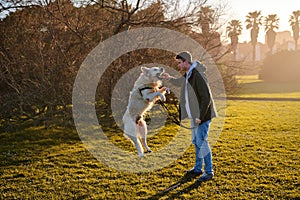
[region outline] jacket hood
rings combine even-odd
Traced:
[[[205,68],[207,67],[198,61],[194,61],[197,63],[196,67],[199,72],[205,73],[207,68]]]

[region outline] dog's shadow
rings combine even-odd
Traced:
[[[157,200],[165,196],[172,191],[176,189],[184,184],[193,180],[196,176],[194,175],[186,174],[186,175],[179,180],[179,181],[174,184],[173,184],[164,190],[146,199],[151,200]],[[168,199],[173,199],[178,196],[185,193],[188,193],[194,189],[195,189],[201,186],[201,182],[197,181],[187,187],[184,188],[178,191],[167,198]]]

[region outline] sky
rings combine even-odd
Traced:
[[[208,0],[208,2],[212,2],[214,4],[222,3],[222,4],[226,3],[226,11],[230,19],[237,19],[241,21],[243,25],[243,32],[239,39],[240,42],[246,41],[250,41],[250,30],[247,30],[245,26],[246,15],[250,12],[257,11],[261,11],[262,16],[266,16],[270,14],[276,14],[279,18],[279,30],[276,31],[282,31],[287,30],[292,31],[288,21],[293,11],[300,10],[300,0]],[[261,27],[259,36],[258,41],[263,43],[265,42],[264,29],[265,28]]]

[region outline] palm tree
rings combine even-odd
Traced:
[[[265,24],[264,22],[266,34],[266,42],[268,46],[270,49],[271,54],[273,53],[273,49],[275,42],[276,36],[276,32],[273,30],[279,28],[279,19],[276,14],[269,14],[265,19]]]
[[[253,65],[255,64],[256,50],[255,51],[256,47],[259,30],[259,26],[262,25],[262,20],[261,11],[255,11],[253,12],[249,12],[247,16],[246,17],[246,23],[247,23],[246,27],[247,29],[251,29],[251,43],[253,47],[253,55],[252,59],[253,61]]]
[[[231,41],[231,47],[233,51],[234,57],[234,61],[236,61],[236,51],[238,43],[238,36],[241,35],[242,31],[242,28],[241,21],[237,20],[231,20],[226,28],[226,30],[227,34]]]
[[[200,8],[199,17],[199,22],[202,30],[202,34],[206,36],[209,34],[210,30],[210,23],[211,25],[214,21],[213,15],[214,15],[215,10],[212,9],[211,6],[204,6]]]
[[[292,28],[293,32],[293,36],[295,43],[295,50],[297,50],[299,35],[299,27],[300,19],[299,21],[300,14],[300,10],[296,10],[298,11],[293,11],[293,13],[290,17],[289,22]]]

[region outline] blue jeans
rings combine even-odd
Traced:
[[[195,146],[196,162],[194,168],[194,170],[198,172],[202,171],[203,160],[204,162],[204,170],[206,174],[213,174],[212,154],[211,151],[210,146],[207,139],[208,139],[209,125],[210,127],[211,120],[210,120],[200,124],[196,129],[195,127],[192,131],[192,142]],[[192,124],[193,126],[193,121]]]

